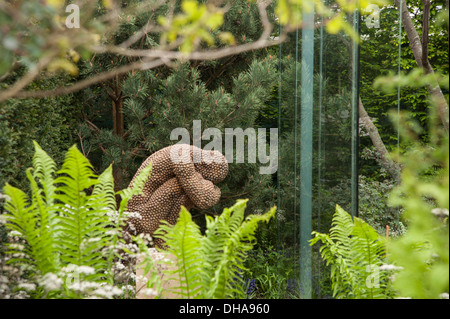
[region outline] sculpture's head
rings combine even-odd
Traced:
[[[204,179],[208,180],[215,184],[219,183],[225,179],[228,173],[228,164],[226,159],[224,155],[217,151],[208,151],[202,150],[202,158],[200,163],[194,163],[197,172],[198,172],[202,175]]]

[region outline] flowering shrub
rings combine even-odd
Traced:
[[[121,228],[129,214],[126,210],[128,200],[135,194],[141,191],[150,171],[151,167],[143,171],[133,189],[120,190],[121,202],[117,209],[111,166],[98,176],[94,174],[91,164],[74,146],[69,149],[61,169],[57,171],[55,162],[35,143],[35,154],[33,158],[33,167],[27,170],[27,176],[30,183],[31,195],[27,195],[23,191],[8,184],[4,186],[5,213],[1,215],[1,221],[8,230],[8,238],[5,244],[6,252],[0,260],[0,298],[98,298],[133,297],[135,288],[134,286],[135,276],[132,268],[134,256],[146,246],[143,238],[137,238],[135,242],[125,243],[122,238]]]

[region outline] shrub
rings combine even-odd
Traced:
[[[33,159],[33,167],[25,171],[32,191],[30,196],[21,190],[7,183],[3,189],[6,197],[5,212],[2,218],[9,232],[10,242],[6,244],[6,253],[8,257],[3,262],[3,284],[0,292],[6,297],[63,298],[80,298],[93,297],[108,298],[127,295],[129,288],[125,284],[119,289],[116,285],[117,274],[125,268],[120,262],[119,250],[127,248],[122,240],[121,227],[126,216],[126,208],[128,200],[142,189],[151,168],[146,169],[140,176],[139,181],[132,189],[126,189],[118,193],[121,197],[120,207],[117,209],[111,165],[99,176],[95,175],[89,162],[74,145],[66,154],[61,169],[57,171],[55,163],[35,141],[35,153]],[[11,282],[14,277],[19,282]],[[4,282],[9,277],[10,281]]]
[[[398,158],[403,167],[400,183],[393,191],[390,198],[391,204],[401,206],[404,210],[404,221],[407,227],[406,233],[402,236],[392,240],[389,244],[390,261],[399,271],[395,272],[393,286],[400,297],[435,299],[444,296],[448,298],[449,286],[449,229],[448,225],[449,203],[449,139],[448,134],[441,126],[434,123],[435,117],[431,116],[430,125],[430,142],[426,144],[422,143],[417,133],[410,129],[418,125],[410,120],[402,120],[403,138],[409,142],[411,147]]]
[[[214,217],[206,216],[206,230],[203,236],[198,225],[193,221],[190,213],[183,206],[178,221],[175,225],[163,224],[155,235],[163,239],[166,243],[167,247],[166,251],[174,256],[177,262],[175,270],[169,271],[170,278],[176,281],[180,284],[171,288],[175,294],[188,298],[204,298],[208,299],[215,298],[242,298],[246,296],[244,288],[245,284],[242,275],[245,269],[244,263],[248,253],[253,247],[255,243],[254,234],[260,221],[268,222],[274,216],[276,208],[271,208],[267,213],[260,215],[254,214],[244,218],[247,200],[238,200],[232,207],[224,209],[221,215]]]
[[[382,239],[372,227],[361,219],[351,216],[340,207],[336,206],[336,211],[333,217],[332,227],[329,234],[324,234],[313,231],[312,235],[311,246],[319,241],[323,242],[320,251],[321,255],[331,267],[331,273],[333,296],[339,299],[347,298],[356,299],[376,299],[387,298],[390,294],[389,283],[387,272],[383,271],[380,267],[384,264],[386,255],[385,244]]]

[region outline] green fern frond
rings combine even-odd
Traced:
[[[58,185],[58,194],[55,196],[65,204],[74,207],[81,207],[86,197],[86,190],[95,185],[96,181],[96,177],[93,172],[93,168],[89,161],[85,158],[77,148],[75,144],[67,151],[62,167],[58,172],[59,175],[55,181]]]
[[[53,253],[52,248],[52,240],[46,227],[41,227],[39,215],[35,210],[36,204],[30,204],[29,199],[24,192],[6,183],[4,191],[8,198],[5,204],[6,211],[5,216],[7,221],[6,226],[11,230],[15,230],[26,243],[23,251],[18,252],[10,245],[8,252],[12,254],[11,263],[25,263],[34,267],[39,273],[44,274],[55,269],[56,258]],[[16,258],[18,253],[20,254],[24,253],[25,257]]]
[[[31,193],[32,197],[30,209],[30,213],[35,215],[35,226],[39,239],[33,246],[37,254],[41,256],[36,260],[40,260],[43,262],[40,267],[43,274],[54,271],[56,269],[59,262],[58,257],[54,252],[55,238],[55,207],[52,197],[46,198],[45,190],[39,187],[35,179],[36,175],[31,173],[32,169],[28,169],[26,172],[27,177],[30,182]],[[53,187],[53,181],[49,181],[48,189]]]
[[[55,215],[54,194],[55,190],[54,177],[56,166],[54,162],[42,148],[34,141],[35,152],[33,159],[33,168],[27,169],[26,175],[30,183],[31,195],[31,200],[21,191],[9,185],[5,186],[7,195],[13,200],[7,202],[5,207],[9,215],[10,223],[6,225],[11,229],[15,229],[27,243],[24,253],[29,257],[20,260],[23,262],[28,259],[28,263],[34,265],[41,274],[54,271],[58,266],[58,255],[54,253],[55,227]]]
[[[115,212],[116,206],[116,202],[114,188],[114,182],[111,164],[101,175],[99,175],[96,183],[92,191],[92,193],[88,198],[86,206],[89,211],[90,217],[97,219],[96,227],[99,233],[99,235],[105,232],[105,228],[110,224],[110,220],[105,218],[106,215]],[[97,234],[93,233],[94,237]]]
[[[372,271],[380,272],[378,268],[384,262],[385,254],[385,246],[382,240],[376,231],[368,224],[362,220],[356,217],[352,217],[338,205],[337,205],[329,235],[316,232],[312,233],[313,237],[310,243],[313,245],[320,241],[322,245],[319,250],[322,257],[331,268],[331,273],[333,296],[337,298],[386,298],[388,292],[381,282],[381,272],[378,284],[372,284],[367,280],[371,279]]]
[[[214,222],[210,222],[206,235],[204,248],[206,248],[203,253],[207,256],[207,265],[215,271],[206,278],[205,285],[206,290],[208,293],[207,298],[225,298],[228,289],[230,291],[230,278],[236,270],[236,265],[240,260],[240,256],[238,251],[240,248],[245,249],[244,244],[240,247],[240,241],[236,241],[236,237],[233,237],[233,233],[237,232],[244,218],[244,210],[246,205],[246,201],[239,201],[230,208],[225,208],[222,214]]]
[[[178,269],[171,273],[176,274],[181,285],[175,290],[180,296],[190,298],[234,298],[243,296],[242,290],[236,287],[242,287],[242,280],[240,276],[244,269],[246,254],[253,246],[255,242],[254,234],[258,223],[262,221],[267,222],[274,216],[276,208],[274,207],[267,213],[263,215],[251,215],[245,219],[244,216],[247,200],[239,200],[230,208],[225,208],[220,216],[212,217],[206,215],[206,227],[205,236],[201,235],[199,228],[192,220],[190,213],[183,207],[180,212],[180,216],[176,225],[172,226],[166,223],[157,230],[155,236],[164,239],[170,253],[176,256]]]
[[[6,227],[11,230],[16,232],[20,237],[29,244],[25,247],[26,258],[17,258],[13,255],[10,261],[11,263],[22,262],[34,266],[37,262],[33,259],[39,255],[35,254],[32,245],[38,241],[38,235],[35,227],[36,223],[36,219],[34,215],[31,211],[31,209],[28,196],[21,190],[7,183],[6,183],[3,190],[7,198],[5,205],[5,212],[4,217],[7,222]],[[13,254],[17,252],[15,249],[9,249],[9,253]]]
[[[37,181],[42,185],[45,201],[49,207],[53,204],[53,198],[55,190],[54,180],[54,176],[56,171],[56,164],[53,160],[39,145],[36,141],[33,141],[35,152],[33,158],[33,166],[34,170],[33,174]]]
[[[240,292],[234,288],[244,283],[239,275],[244,269],[244,263],[247,252],[252,249],[255,242],[254,234],[260,221],[268,222],[274,216],[276,208],[274,207],[267,213],[263,215],[251,215],[244,220],[244,216],[247,200],[237,200],[239,201],[217,219],[226,218],[219,224],[228,226],[223,228],[227,231],[223,232],[224,245],[214,252],[206,251],[204,253],[213,256],[219,252],[218,265],[212,278],[208,298],[228,298]],[[210,231],[208,234],[214,233],[214,231]]]
[[[168,252],[176,257],[177,263],[177,269],[169,274],[181,284],[173,289],[174,293],[178,293],[181,297],[191,298],[195,297],[198,293],[201,286],[201,278],[197,267],[204,263],[204,257],[200,249],[202,236],[199,228],[192,220],[190,213],[182,205],[178,221],[175,226],[165,223],[155,232],[155,237],[163,238],[166,242]]]
[[[99,176],[95,175],[90,163],[74,145],[68,151],[61,169],[57,171],[55,163],[35,142],[35,154],[33,158],[33,167],[25,171],[30,184],[30,198],[21,190],[8,184],[3,187],[6,196],[5,207],[5,224],[8,229],[15,232],[21,239],[20,243],[13,243],[8,246],[8,252],[12,257],[8,262],[30,266],[30,273],[38,283],[40,278],[49,272],[66,277],[64,267],[73,265],[78,266],[88,266],[94,268],[92,273],[82,275],[82,280],[114,284],[112,265],[116,257],[117,244],[120,239],[120,224],[110,217],[117,216],[112,167],[110,166]],[[81,299],[84,295],[64,283],[61,290],[51,292],[46,296],[62,296]],[[126,190],[125,194],[130,196],[142,190],[144,181],[138,180],[138,188]],[[74,267],[74,272],[79,268]]]
[[[97,180],[97,176],[92,172],[92,166],[89,162],[77,148],[76,146],[72,146],[68,151],[61,169],[58,171],[59,175],[55,181],[58,184],[56,197],[59,202],[59,241],[62,261],[66,264],[73,264],[79,266],[91,266],[97,269],[106,268],[106,261],[104,260],[100,250],[94,248],[99,247],[99,243],[90,246],[90,240],[102,239],[105,228],[108,224],[105,208],[112,207],[111,181],[107,184],[104,177],[111,175],[109,171],[104,174],[101,180]],[[100,196],[99,191],[109,186],[109,192]],[[87,194],[93,186],[92,195]]]
[[[121,201],[119,209],[120,212],[124,212],[127,208],[128,202],[132,197],[141,193],[147,181],[150,177],[151,172],[152,168],[152,162],[150,162],[136,177],[133,182],[133,185],[116,193],[121,196]]]

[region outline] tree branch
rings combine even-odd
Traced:
[[[39,74],[52,60],[56,55],[53,51],[51,53],[45,56],[31,69],[21,78],[18,80],[9,88],[0,92],[0,103],[10,98],[17,97],[20,91],[33,81]]]
[[[45,98],[51,96],[57,96],[72,93],[136,69],[145,70],[151,69],[165,64],[170,66],[173,61],[178,60],[182,61],[215,60],[246,52],[260,49],[279,44],[287,39],[287,30],[283,30],[283,33],[276,39],[271,39],[271,32],[273,27],[268,18],[266,8],[273,0],[258,0],[257,4],[263,29],[262,35],[255,42],[203,51],[195,51],[188,54],[174,50],[181,44],[179,39],[169,44],[161,43],[158,49],[134,49],[128,48],[148,32],[156,30],[150,30],[155,26],[148,23],[143,27],[134,35],[117,46],[93,46],[93,53],[113,53],[121,56],[136,57],[140,58],[141,60],[101,73],[80,81],[68,86],[51,90],[39,91],[22,91],[28,84],[32,82],[51,61],[56,54],[51,54],[40,60],[36,67],[15,83],[12,87],[0,92],[0,102],[4,101],[10,98]],[[101,18],[108,20],[118,16],[117,8]],[[162,2],[157,0],[154,7],[158,7]],[[169,10],[169,19],[173,12]]]
[[[112,78],[118,75],[126,73],[136,69],[145,70],[154,68],[166,64],[161,60],[145,60],[136,62],[113,69],[99,74],[87,79],[78,82],[72,85],[66,87],[58,88],[53,90],[35,91],[28,91],[20,92],[16,94],[15,98],[43,98],[51,96],[58,96],[76,92],[92,85]],[[0,94],[0,101],[2,101],[3,94]]]
[[[395,0],[395,4],[402,13],[402,21],[415,59],[418,66],[424,69],[427,74],[434,74],[434,70],[429,62],[428,53],[423,51],[423,46],[417,31],[413,23],[407,6],[405,0]],[[438,114],[443,125],[448,134],[449,131],[448,108],[448,104],[436,79],[431,83],[427,87],[429,93],[435,102],[436,102]],[[424,11],[424,21],[425,19],[425,9]],[[424,6],[426,1],[430,0],[424,0]],[[427,16],[429,16],[429,7]]]
[[[423,10],[423,17],[422,38],[422,64],[425,65],[429,64],[428,61],[428,45],[429,25],[430,11],[431,1],[429,0],[423,0],[424,9]]]
[[[366,111],[362,102],[361,97],[359,97],[359,103],[358,107],[359,111],[359,120],[363,125],[367,131],[372,142],[376,150],[380,156],[380,165],[387,170],[394,179],[394,180],[398,180],[400,171],[400,167],[389,157],[389,153],[386,148],[376,127]]]
[[[160,59],[165,58],[168,60],[179,60],[183,61],[196,60],[215,60],[230,56],[239,54],[268,47],[279,44],[285,40],[287,36],[285,32],[277,39],[259,38],[257,41],[236,46],[233,46],[217,49],[202,51],[196,51],[189,54],[177,51],[161,50],[156,49],[152,50],[142,50],[126,49],[118,46],[100,47],[93,48],[98,53],[114,53],[120,55],[132,57],[137,57],[156,58]]]
[[[98,125],[97,127],[96,125],[86,118],[84,119],[90,128],[97,133],[99,133],[101,131],[99,127],[98,129]]]
[[[122,66],[81,81],[69,86],[52,90],[40,91],[28,91],[20,92],[16,89],[14,97],[10,93],[8,97],[4,97],[4,92],[0,93],[0,102],[10,97],[21,98],[43,98],[51,96],[58,96],[76,92],[92,85],[109,79],[136,69],[147,70],[169,63],[173,60],[179,60],[183,61],[194,60],[214,60],[255,50],[279,44],[286,40],[287,34],[285,33],[275,40],[261,38],[254,42],[241,45],[206,51],[199,51],[188,54],[176,51],[156,50],[139,50],[127,49],[115,46],[106,48],[96,47],[97,53],[115,53],[120,55],[145,58],[144,60],[132,63],[128,65]]]

